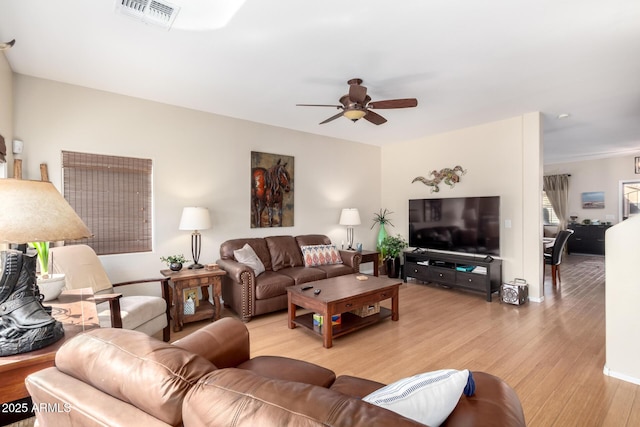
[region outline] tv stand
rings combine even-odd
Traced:
[[[487,301],[491,302],[493,293],[498,292],[502,283],[502,275],[501,270],[502,260],[491,257],[475,257],[422,250],[404,251],[404,259],[403,280],[407,283],[407,278],[411,277],[422,282],[435,283],[451,287],[484,293]]]

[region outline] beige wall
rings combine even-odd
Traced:
[[[112,280],[117,281],[156,274],[162,266],[158,257],[175,253],[190,255],[190,233],[176,230],[183,206],[199,205],[208,207],[212,212],[213,229],[203,232],[202,262],[215,262],[220,243],[229,238],[281,234],[326,233],[338,244],[345,238],[345,229],[336,224],[342,207],[358,207],[364,224],[355,228],[355,240],[363,243],[365,248],[374,248],[377,229],[370,230],[372,214],[385,207],[395,212],[392,217],[396,226],[388,231],[407,236],[407,199],[430,197],[429,188],[419,183],[411,184],[412,179],[431,170],[460,164],[468,171],[456,188],[442,187],[441,196],[501,195],[503,279],[525,278],[529,283],[532,300],[541,300],[540,219],[539,195],[540,187],[540,117],[535,113],[409,142],[395,144],[384,148],[312,135],[21,75],[14,75],[15,137],[25,141],[24,168],[25,179],[39,179],[39,163],[47,162],[52,183],[61,188],[60,150],[73,150],[104,154],[151,158],[154,163],[154,249],[153,253],[104,256],[102,260]],[[295,227],[280,229],[251,229],[249,183],[250,150],[295,156]],[[511,220],[511,228],[504,227],[506,219]]]
[[[7,149],[6,163],[0,163],[0,177],[11,176],[11,172],[10,166],[13,162],[13,156],[11,150],[13,135],[13,91],[12,87],[13,81],[13,73],[5,56],[4,52],[0,52],[0,134],[4,137]],[[9,246],[0,242],[0,250],[6,250]]]
[[[544,166],[544,175],[561,174],[571,174],[569,183],[570,187],[569,200],[569,215],[578,215],[580,223],[583,219],[597,219],[601,221],[609,221],[616,223],[621,220],[619,212],[620,200],[620,181],[627,180],[640,180],[640,175],[635,174],[634,157],[640,155],[640,151],[636,154],[631,154],[623,156],[594,160],[548,165]],[[605,192],[605,209],[582,209],[581,196],[582,192],[593,192],[600,191]]]
[[[0,168],[6,167],[7,177],[12,173],[8,166],[12,164],[12,157],[11,149],[13,137],[13,74],[10,66],[5,56],[4,52],[0,52],[0,134],[4,137],[7,148],[7,165],[0,164]]]
[[[284,234],[323,233],[339,245],[346,235],[345,229],[337,224],[341,207],[358,207],[364,223],[355,229],[355,239],[370,248],[375,246],[375,230],[370,230],[369,217],[380,209],[381,151],[379,147],[312,135],[220,116],[21,75],[15,75],[15,136],[25,141],[24,166],[25,179],[39,179],[39,163],[48,163],[50,179],[60,190],[61,176],[61,150],[81,151],[101,154],[151,158],[154,166],[154,249],[153,253],[104,256],[102,260],[111,279],[117,281],[158,275],[158,270],[164,267],[159,256],[183,253],[190,259],[190,233],[177,230],[183,206],[205,206],[211,210],[213,228],[202,232],[203,246],[200,261],[206,263],[216,261],[220,244],[230,238]],[[295,227],[272,229],[250,229],[250,154],[251,150],[295,156]]]
[[[382,148],[382,204],[395,213],[394,220],[395,228],[388,228],[389,232],[407,237],[408,223],[408,199],[438,197],[501,196],[501,257],[503,261],[503,282],[523,277],[529,283],[531,300],[542,300],[542,276],[540,215],[541,167],[541,141],[540,114],[532,113],[527,115],[412,141],[395,144]],[[419,182],[411,183],[416,176],[427,176],[431,170],[437,170],[461,165],[467,172],[453,189],[441,184],[439,193],[431,193],[430,188]]]

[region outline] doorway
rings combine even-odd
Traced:
[[[640,214],[640,181],[620,181],[620,190],[619,217],[621,220],[625,220],[633,216]]]

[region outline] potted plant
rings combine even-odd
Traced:
[[[180,271],[182,268],[184,263],[188,262],[188,261],[183,254],[178,255],[172,255],[165,257],[160,257],[161,261],[166,263],[170,270],[175,271]]]
[[[383,241],[387,236],[385,225],[389,225],[394,226],[390,221],[391,220],[387,217],[394,212],[390,212],[386,207],[384,210],[382,208],[378,213],[374,213],[373,223],[371,229],[377,224],[381,225],[380,226],[376,246],[377,250],[381,252],[381,256],[384,257],[385,255],[382,251],[381,245]]]
[[[48,278],[49,260],[49,242],[30,242],[29,246],[35,249],[37,253],[37,258],[39,262],[40,270],[40,276],[43,278]]]
[[[48,301],[57,298],[62,291],[65,285],[65,274],[49,274],[49,242],[30,242],[29,246],[35,249],[37,253],[37,257],[40,268],[40,273],[37,278],[38,291],[44,296],[43,301]]]
[[[396,278],[399,276],[400,268],[400,255],[405,248],[408,247],[407,241],[399,234],[396,236],[388,236],[381,242],[381,249],[384,254],[384,259],[388,277],[392,278]]]

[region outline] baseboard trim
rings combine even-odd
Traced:
[[[631,376],[614,371],[610,370],[606,364],[604,365],[603,371],[604,375],[605,375],[622,380],[628,382],[638,385],[640,385],[640,380],[639,378],[631,377]]]

